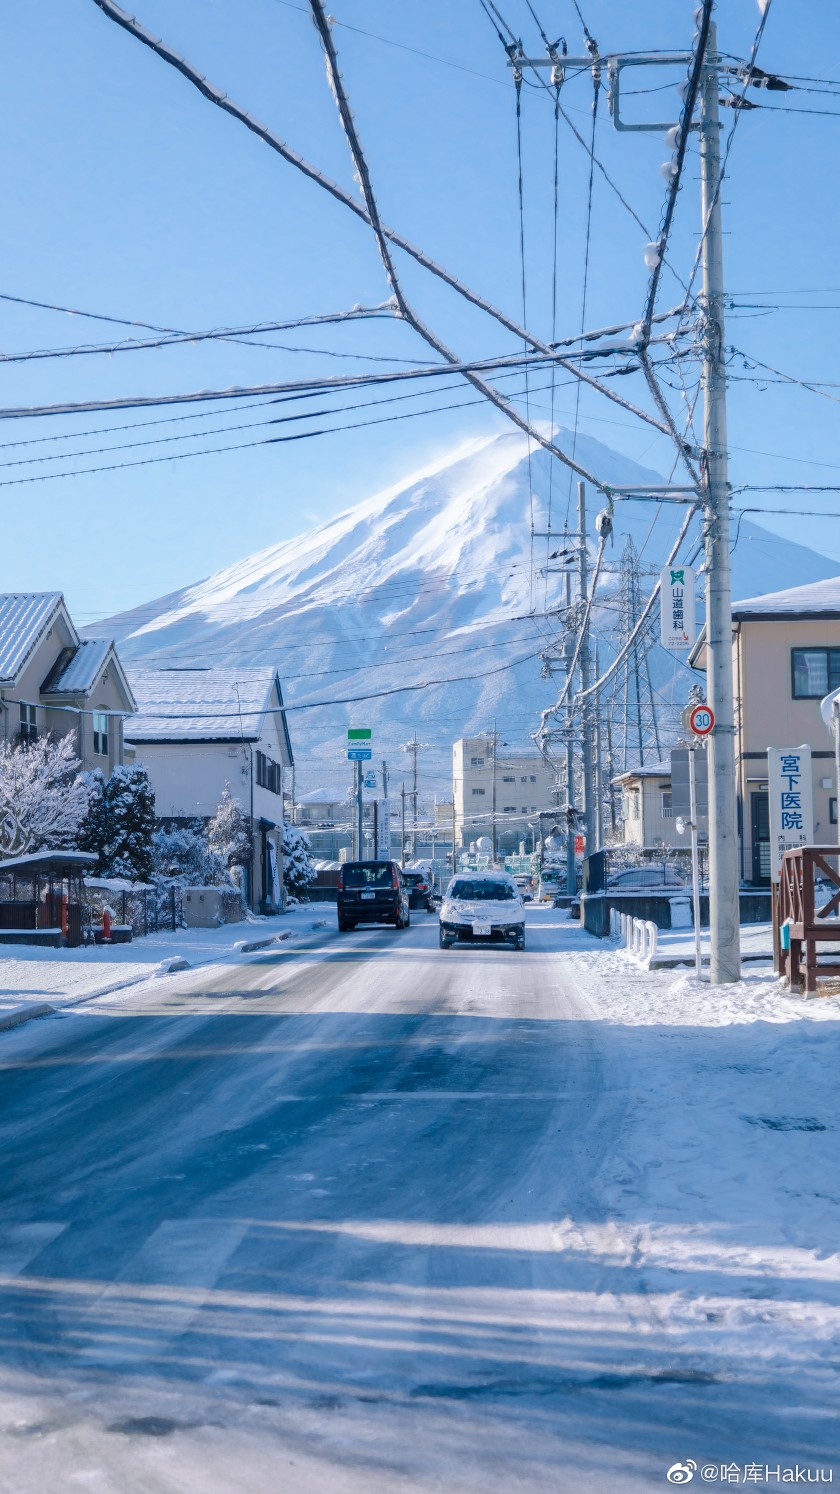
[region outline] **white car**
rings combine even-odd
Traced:
[[[524,905],[513,877],[503,872],[469,872],[456,875],[446,889],[440,911],[439,945],[445,950],[458,940],[508,944],[521,951],[525,948]]]

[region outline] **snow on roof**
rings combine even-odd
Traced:
[[[631,778],[670,777],[672,771],[670,762],[661,762],[659,763],[631,768],[613,778],[613,783],[620,783]]]
[[[733,602],[733,618],[784,616],[840,617],[840,575],[805,585]]]
[[[111,640],[83,640],[75,650],[67,650],[68,658],[60,657],[55,668],[42,686],[41,694],[87,693],[95,683],[113,646]]]
[[[49,621],[63,599],[61,592],[42,593],[0,594],[0,682],[10,682],[16,678]]]
[[[99,856],[95,853],[72,850],[52,850],[46,849],[0,861],[0,875],[29,870],[36,871],[41,870],[47,875],[51,869],[60,876],[62,867],[85,869],[96,864]]]
[[[207,668],[203,667],[151,669],[129,663],[126,673],[138,707],[137,716],[127,725],[126,734],[134,742],[231,739],[256,740],[261,736],[265,715],[276,680],[276,671],[271,667]]]

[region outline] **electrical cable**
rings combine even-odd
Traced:
[[[328,80],[333,93],[358,177],[360,181],[369,221],[376,239],[387,279],[401,313],[422,339],[451,365],[457,366],[461,360],[423,321],[405,298],[381,221],[366,160],[355,125],[340,70],[329,24],[321,0],[308,0],[322,44],[327,66]],[[581,477],[603,491],[605,485],[578,462],[561,449],[554,440],[544,436],[489,384],[473,371],[465,374],[469,382],[516,425]]]
[[[371,223],[365,206],[288,146],[275,134],[203,77],[179,54],[151,34],[113,0],[92,0],[106,16],[179,72],[207,99],[237,120],[302,173],[363,220]],[[385,225],[380,225],[384,236],[469,302],[492,317],[514,335],[527,341],[540,352],[550,352],[547,346],[483,297],[474,291],[403,236]],[[611,389],[606,388],[584,371],[569,364],[568,371],[600,391],[608,398],[657,429],[662,429],[660,422],[654,415],[634,405]],[[565,367],[565,360],[557,360]]]

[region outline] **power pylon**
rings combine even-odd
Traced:
[[[620,772],[660,761],[661,745],[656,705],[650,672],[649,653],[652,641],[652,628],[645,627],[629,648],[625,660],[617,673],[613,701],[616,712],[616,755]],[[639,559],[633,540],[628,536],[621,556],[621,578],[618,596],[619,613],[616,645],[618,653],[625,646],[638,622],[643,606],[639,577]]]

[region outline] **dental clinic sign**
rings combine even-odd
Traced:
[[[813,790],[810,746],[805,745],[789,749],[772,748],[768,750],[768,772],[771,878],[774,883],[779,879],[783,854],[786,850],[813,843]]]
[[[667,567],[661,572],[660,589],[661,645],[669,651],[687,650],[694,644],[696,631],[694,571],[690,566]]]

